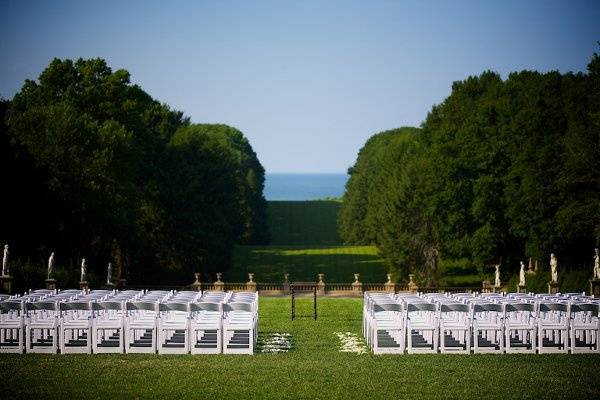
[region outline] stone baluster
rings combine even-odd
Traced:
[[[395,293],[395,285],[392,281],[391,278],[391,274],[386,274],[387,278],[387,280],[385,284],[385,291],[389,293]]]
[[[323,273],[319,273],[318,275],[317,292],[320,295],[324,295],[325,293],[325,289],[326,285],[324,281],[324,275]]]
[[[248,277],[249,279],[246,286],[246,290],[251,292],[255,292],[257,287],[256,281],[255,283],[254,280],[254,273],[248,273]]]
[[[414,281],[414,274],[409,274],[409,279],[408,288],[409,292],[413,293],[417,293],[418,291],[418,286]]]
[[[353,294],[358,295],[362,295],[363,291],[363,284],[359,281],[360,275],[359,273],[355,273],[354,276],[354,281],[352,284],[352,290]]]
[[[284,277],[283,288],[284,294],[288,294],[290,291],[289,273],[284,273]]]
[[[214,283],[214,290],[217,291],[224,291],[224,283],[221,279],[222,277],[222,273],[216,273],[217,280]]]
[[[194,273],[195,279],[195,280],[192,285],[194,290],[195,291],[199,291],[201,290],[200,273],[196,273],[198,272]]]

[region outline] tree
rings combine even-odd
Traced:
[[[496,73],[486,72],[453,84],[450,96],[430,111],[419,132],[410,138],[400,131],[390,131],[374,135],[360,151],[347,186],[339,222],[341,236],[349,243],[375,243],[392,268],[402,273],[419,272],[426,283],[435,281],[435,261],[438,255],[445,259],[467,259],[482,269],[501,260],[508,270],[517,268],[519,261],[529,257],[543,261],[551,251],[560,254],[563,261],[569,264],[589,262],[591,249],[600,238],[600,100],[600,58],[594,54],[586,74],[524,71],[510,74],[505,81]]]

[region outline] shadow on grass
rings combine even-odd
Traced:
[[[268,201],[268,218],[272,245],[340,245],[341,241],[338,234],[337,219],[341,203],[336,201]]]

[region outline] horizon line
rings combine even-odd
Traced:
[[[347,172],[343,171],[332,171],[334,172],[328,171],[324,172],[304,171],[269,171],[265,170],[265,174],[323,174],[321,175],[330,174],[341,174],[348,175]]]

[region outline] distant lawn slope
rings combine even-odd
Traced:
[[[268,201],[268,215],[272,239],[270,246],[237,246],[234,252],[232,267],[224,273],[224,280],[231,282],[247,282],[249,272],[254,273],[256,282],[278,283],[283,281],[283,273],[289,273],[291,281],[316,281],[318,273],[325,273],[325,282],[336,283],[344,283],[353,282],[353,273],[360,273],[362,283],[380,283],[385,281],[386,269],[375,246],[342,246],[337,230],[337,217],[340,206],[338,201]]]
[[[271,235],[271,245],[342,245],[337,228],[337,217],[341,203],[336,201],[268,201],[268,216]]]
[[[353,273],[361,273],[361,282],[370,283],[380,283],[385,282],[386,269],[375,247],[371,246],[269,246],[265,247],[239,246],[235,249],[233,267],[226,272],[224,278],[231,282],[244,282],[248,280],[247,272],[254,272],[256,282],[268,282],[273,283],[282,282],[284,273],[290,273],[290,281],[316,281],[318,273],[325,273],[325,282],[338,283],[344,283],[353,281]]]

